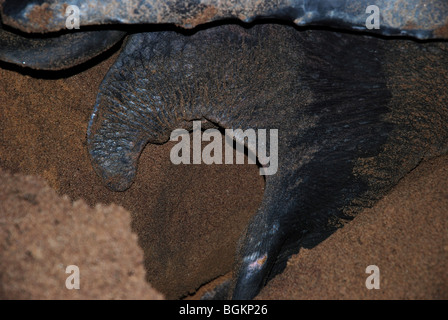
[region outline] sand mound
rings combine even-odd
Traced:
[[[154,290],[145,280],[142,249],[137,245],[137,236],[131,232],[130,221],[130,213],[121,207],[113,204],[107,206],[97,205],[92,209],[82,200],[71,202],[67,196],[60,197],[41,178],[30,176],[12,175],[0,169],[0,299],[163,299],[162,295]],[[65,271],[68,265],[76,265],[79,269],[79,290],[74,289],[70,290],[66,288],[66,279],[75,275],[73,270]],[[75,280],[70,279],[69,283],[74,284]]]

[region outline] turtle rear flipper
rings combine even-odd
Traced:
[[[127,34],[123,31],[113,30],[103,30],[79,32],[75,31],[68,33],[57,33],[57,35],[49,35],[17,33],[4,29],[0,23],[0,60],[22,66],[40,70],[57,70],[66,69],[80,64],[87,61],[109,49],[123,38]]]

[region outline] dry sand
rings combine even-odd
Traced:
[[[41,177],[8,174],[0,170],[0,299],[163,299],[163,295],[157,292],[144,280],[145,272],[143,265],[143,252],[137,244],[137,235],[130,230],[130,213],[123,208],[113,204],[108,206],[98,205],[91,209],[82,199],[72,203],[67,196],[59,197]],[[72,269],[66,267],[75,265],[79,271],[79,288],[68,290],[66,284],[67,277],[69,285],[76,282],[72,277],[76,275]]]

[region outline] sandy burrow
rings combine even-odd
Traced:
[[[366,209],[351,222],[313,249],[304,249],[291,258],[285,271],[270,282],[256,299],[448,299],[448,293],[448,163],[448,155],[422,164],[402,180],[391,193],[370,209]],[[157,292],[144,280],[143,255],[135,234],[131,232],[129,212],[117,205],[104,206],[99,204],[92,209],[81,200],[71,202],[67,196],[59,197],[42,178],[17,174],[13,175],[0,170],[0,299],[162,299],[163,295]],[[80,272],[80,289],[66,289],[66,279],[74,273],[66,273],[67,265],[78,265]],[[366,279],[371,275],[365,272],[368,265],[376,265],[379,270],[379,289],[366,289]]]
[[[303,249],[289,260],[286,270],[275,278],[263,289],[256,299],[448,299],[448,155],[422,164],[405,177],[392,191],[372,208],[366,209],[351,222],[314,248],[309,250]],[[373,272],[366,273],[366,268],[370,265],[377,266],[379,271],[379,289],[367,289],[366,283],[374,283],[372,276]]]
[[[145,271],[143,265],[143,252],[137,243],[137,237],[131,230],[131,222],[130,213],[123,208],[114,204],[106,206],[99,204],[92,209],[82,200],[71,202],[67,196],[60,197],[41,177],[10,174],[0,169],[0,299],[163,299],[163,295],[154,290],[145,280]],[[79,289],[73,288],[76,283],[75,275],[79,271]],[[75,265],[78,270],[66,268]]]

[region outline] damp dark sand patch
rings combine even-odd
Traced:
[[[311,250],[304,249],[289,260],[286,270],[275,278],[262,290],[256,299],[448,299],[448,293],[448,188],[448,155],[423,163],[399,182],[395,188],[372,208],[363,210],[352,222],[336,232],[326,240]],[[366,280],[370,275],[365,272],[368,265],[376,265],[379,269],[379,289],[366,289]]]

